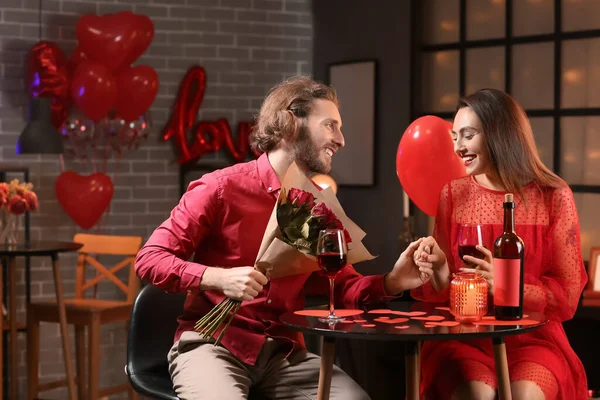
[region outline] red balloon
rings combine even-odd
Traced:
[[[117,96],[117,86],[114,78],[108,69],[102,65],[94,61],[84,61],[79,64],[74,73],[71,88],[71,92],[74,102],[86,117],[94,121],[98,121],[107,115],[116,102]]]
[[[71,171],[65,171],[58,176],[55,185],[55,192],[59,203],[70,218],[78,225],[84,229],[90,229],[101,219],[102,215],[109,205],[114,193],[114,188],[110,178],[106,174],[100,173],[95,173],[88,176],[83,176]]]
[[[116,77],[116,81],[119,95],[116,102],[115,109],[118,115],[127,121],[131,121],[136,119],[142,115],[152,104],[158,91],[159,81],[158,75],[152,67],[143,65],[132,68],[127,67]]]
[[[466,170],[464,164],[454,151],[451,135],[452,124],[438,117],[432,116],[425,116],[417,119],[411,123],[402,136],[396,155],[396,171],[402,186],[410,198],[422,211],[431,216],[436,216],[440,193],[444,185],[452,180],[466,175]]]
[[[154,26],[147,16],[133,14],[130,10],[117,13],[100,16],[90,14],[80,17],[77,23],[76,32],[81,50],[94,59],[114,71],[133,62],[147,49],[154,35]]]
[[[51,115],[53,124],[57,129],[62,125],[68,114],[71,103],[70,88],[71,73],[68,60],[59,46],[52,42],[46,41],[41,41],[33,45],[27,56],[25,76],[25,85],[30,96],[37,97],[51,98]]]
[[[123,68],[128,66],[137,60],[146,50],[152,42],[154,35],[154,26],[150,18],[144,15],[135,15],[136,19],[134,24],[133,31],[135,38],[128,56],[119,68]]]

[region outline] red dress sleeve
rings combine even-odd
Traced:
[[[452,206],[451,183],[447,183],[442,189],[438,205],[438,210],[436,215],[433,236],[442,250],[447,255],[447,260],[450,272],[454,270],[452,257],[448,256],[451,254],[450,247],[450,238],[452,218]],[[415,289],[411,290],[411,296],[415,299],[430,302],[445,302],[449,301],[449,286],[439,292],[434,289],[430,280],[423,285]]]
[[[572,318],[577,308],[581,293],[587,282],[587,276],[581,255],[580,236],[580,225],[573,195],[570,187],[564,187],[553,191],[550,207],[550,225],[548,240],[546,241],[544,252],[551,255],[549,264],[539,278],[525,275],[526,283],[524,289],[524,309],[543,312],[550,320],[564,321]]]

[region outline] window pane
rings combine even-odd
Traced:
[[[538,152],[542,161],[548,168],[553,169],[554,135],[554,119],[545,117],[535,117],[530,119],[531,124]]]
[[[476,40],[505,37],[505,0],[468,0],[467,3],[466,17],[467,21],[466,32],[467,40]]]
[[[590,254],[590,248],[599,245],[600,231],[600,214],[598,211],[598,204],[600,204],[600,194],[584,193],[574,193],[574,196],[580,221],[581,243],[582,255],[584,260],[588,261]]]
[[[564,41],[562,47],[562,71],[561,76],[562,90],[561,107],[600,107],[600,39],[580,39],[574,40]]]
[[[570,184],[600,185],[600,117],[566,117],[561,120],[561,176]]]
[[[600,18],[598,18],[600,11],[600,2],[597,0],[563,0],[562,5],[562,27],[563,31],[589,30],[594,29],[600,29]]]
[[[422,91],[423,99],[422,110],[429,112],[454,111],[458,99],[459,87],[459,55],[458,51],[441,51],[443,52],[425,53],[423,56],[423,72]]]
[[[513,46],[512,74],[512,91],[514,96],[521,104],[525,109],[542,109],[553,108],[554,84],[554,54],[553,43],[549,42],[547,43],[538,43],[522,45]]]
[[[479,89],[486,88],[493,88],[501,90],[505,90],[505,52],[504,47],[490,47],[486,48],[482,48],[468,49],[466,53],[466,93],[469,94],[474,92]]]
[[[554,32],[554,0],[513,0],[513,10],[512,14],[513,18],[513,35],[518,36],[545,34]]]
[[[459,4],[458,0],[423,0],[423,42],[426,44],[435,44],[457,42],[459,41]]]

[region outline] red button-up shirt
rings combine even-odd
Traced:
[[[177,206],[173,209],[169,218],[157,228],[137,255],[135,266],[138,275],[141,279],[170,292],[188,292],[182,316],[178,319],[179,325],[175,337],[176,342],[184,331],[192,330],[196,321],[208,312],[225,297],[222,293],[214,291],[198,291],[203,272],[209,266],[228,268],[244,266],[253,266],[267,225],[278,195],[280,183],[265,154],[258,159],[206,174],[200,179],[191,183]],[[288,342],[290,351],[304,345],[302,336],[280,324],[278,316],[285,312],[303,309],[306,291],[328,293],[328,279],[319,273],[312,273],[272,279],[253,301],[244,301],[240,309],[222,340],[222,344],[243,362],[254,365],[257,357],[267,336]],[[336,276],[336,301],[346,304],[358,304],[381,300],[386,297],[382,275],[362,277],[349,265]],[[193,255],[193,261],[187,261]]]

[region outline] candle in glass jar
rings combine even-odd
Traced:
[[[477,289],[473,283],[466,284],[466,291],[465,295],[466,297],[466,301],[464,306],[466,315],[475,315],[477,311]]]
[[[488,284],[481,274],[477,273],[468,273],[464,272],[455,274],[450,284],[450,312],[454,315],[456,320],[460,322],[471,323],[480,320],[487,312],[487,298]]]

